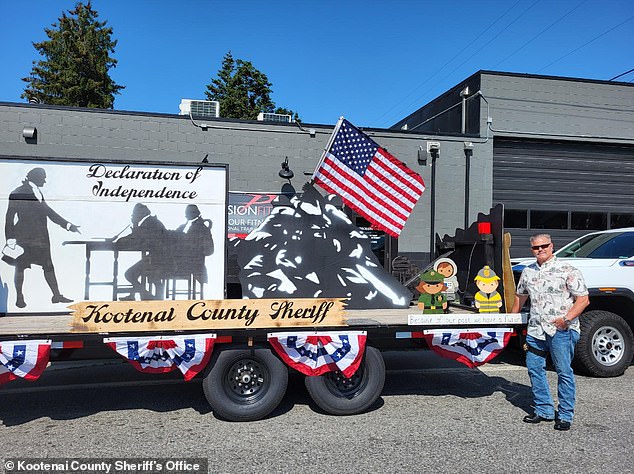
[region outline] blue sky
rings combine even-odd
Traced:
[[[94,7],[113,30],[113,37],[119,41],[114,56],[120,62],[110,75],[125,88],[116,98],[114,109],[177,114],[181,98],[204,99],[205,87],[216,74],[228,49],[236,58],[251,61],[273,83],[273,99],[277,105],[296,110],[305,123],[334,124],[341,114],[360,127],[388,127],[480,69],[606,80],[634,68],[634,3],[630,0],[579,0],[381,1],[365,0],[314,1],[108,0],[93,0]],[[62,11],[74,8],[75,0],[5,0],[0,3],[0,101],[20,102],[25,83],[19,80],[29,74],[33,60],[40,59],[31,42],[47,39],[43,29],[57,21]],[[624,82],[634,82],[634,71],[618,79]]]

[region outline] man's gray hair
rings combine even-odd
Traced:
[[[539,238],[543,238],[548,240],[548,241],[552,242],[552,240],[550,234],[542,233],[537,233],[539,234],[534,234],[530,236],[530,242],[531,244],[536,240]]]

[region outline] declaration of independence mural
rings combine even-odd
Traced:
[[[221,165],[191,165],[152,163],[137,164],[90,161],[61,161],[0,158],[0,218],[4,232],[0,265],[0,313],[30,313],[63,312],[72,302],[85,301],[192,299],[196,298],[219,299],[224,297],[224,263],[226,226],[227,168]]]

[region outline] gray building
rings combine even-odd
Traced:
[[[634,226],[634,84],[591,80],[480,71],[394,125],[392,129],[421,134],[456,134],[492,142],[492,178],[491,197],[493,204],[502,203],[505,207],[505,227],[513,236],[512,256],[526,255],[526,236],[539,231],[550,233],[558,247],[589,231]],[[479,156],[474,153],[472,167],[479,166]]]

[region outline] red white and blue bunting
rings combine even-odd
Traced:
[[[22,341],[4,341],[0,342],[0,384],[2,384],[18,378],[22,378],[31,381],[37,380],[47,366],[49,361],[51,340],[24,340]]]
[[[461,362],[471,368],[482,365],[496,357],[508,343],[514,330],[507,328],[478,328],[476,329],[443,329],[425,330],[423,336],[430,348],[439,355]]]
[[[195,334],[197,335],[177,336],[121,337],[111,338],[105,338],[104,342],[110,347],[126,359],[138,370],[145,373],[160,373],[169,372],[177,368],[182,372],[186,381],[190,380],[206,366],[211,356],[216,338],[216,334]]]
[[[367,334],[365,331],[354,331],[350,332],[326,332],[322,333],[306,332],[268,333],[268,340],[272,347],[287,365],[308,376],[318,376],[331,371],[339,371],[347,378],[351,377],[359,367],[364,354]]]

